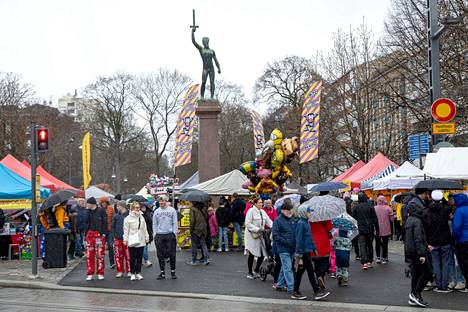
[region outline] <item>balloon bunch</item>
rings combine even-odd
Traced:
[[[249,181],[243,184],[242,187],[258,194],[271,194],[284,190],[284,182],[293,175],[286,164],[292,162],[297,153],[299,146],[297,137],[287,138],[283,139],[283,134],[279,129],[274,129],[270,136],[270,140],[266,143],[262,152],[255,161],[249,161],[241,164],[240,171],[248,177]]]

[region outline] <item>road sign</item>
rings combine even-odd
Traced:
[[[432,134],[455,134],[456,132],[456,128],[455,123],[433,123],[432,126]]]
[[[430,139],[428,134],[426,133],[421,133],[414,135],[408,136],[409,150],[409,156],[410,160],[413,160],[418,158],[422,155],[429,153],[430,147]]]
[[[432,104],[432,105],[431,111],[433,118],[439,122],[445,123],[450,121],[455,117],[456,113],[456,107],[454,103],[454,102],[449,99],[445,98],[441,98],[437,100]]]

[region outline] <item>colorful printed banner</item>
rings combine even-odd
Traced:
[[[265,143],[264,131],[261,117],[259,113],[253,110],[252,109],[251,114],[253,122],[254,143],[255,149],[255,155],[259,155],[262,153]]]
[[[185,96],[178,120],[176,132],[176,143],[174,157],[174,168],[188,164],[191,162],[191,157],[193,137],[194,122],[196,109],[197,109],[199,93],[199,85],[197,84],[190,87]]]
[[[319,139],[320,103],[320,100],[322,81],[314,81],[306,94],[303,106],[301,121],[300,153],[300,164],[313,160],[318,156]]]
[[[90,133],[88,132],[84,135],[82,145],[82,155],[83,177],[83,185],[85,191],[88,187],[92,179],[92,177],[90,173],[91,166],[90,161]]]

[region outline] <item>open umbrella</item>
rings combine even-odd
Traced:
[[[357,220],[356,220],[351,216],[347,213],[346,212],[337,217],[332,219],[332,223],[334,228],[341,229],[349,231],[357,230],[358,229]]]
[[[418,182],[415,186],[414,188],[417,189],[426,189],[433,190],[437,189],[444,190],[463,190],[463,186],[460,183],[444,179],[429,179],[431,180],[426,180]]]
[[[332,191],[341,189],[349,187],[345,184],[340,182],[333,182],[329,181],[331,182],[326,182],[318,184],[314,186],[310,189],[310,192],[319,192]]]
[[[308,219],[312,222],[318,222],[322,221],[331,220],[336,217],[337,217],[346,212],[346,204],[344,200],[330,195],[325,195],[321,196],[316,196],[309,200],[305,202],[301,205],[312,209],[311,219]]]
[[[40,210],[51,208],[59,204],[66,202],[75,195],[76,191],[70,190],[59,190],[48,197],[40,207]]]
[[[147,199],[141,195],[133,195],[126,199],[130,201],[128,202],[136,202],[143,203],[147,201]]]
[[[198,190],[189,190],[181,195],[180,194],[179,200],[191,201],[192,202],[206,202],[210,200],[210,197],[208,193]]]
[[[283,204],[285,199],[289,198],[291,201],[294,207],[298,207],[300,204],[301,195],[297,194],[292,194],[281,197],[277,200],[276,201],[274,205],[275,209],[276,209],[280,208]]]

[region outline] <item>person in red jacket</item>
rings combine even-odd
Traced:
[[[333,229],[331,221],[323,221],[319,222],[309,222],[311,229],[314,243],[318,252],[312,254],[314,264],[318,283],[320,288],[325,289],[324,279],[326,274],[329,270],[330,266],[330,251],[331,253],[330,232]]]
[[[277,210],[272,206],[272,200],[270,199],[268,199],[264,201],[264,207],[262,208],[267,214],[272,221],[273,223],[278,216]]]

